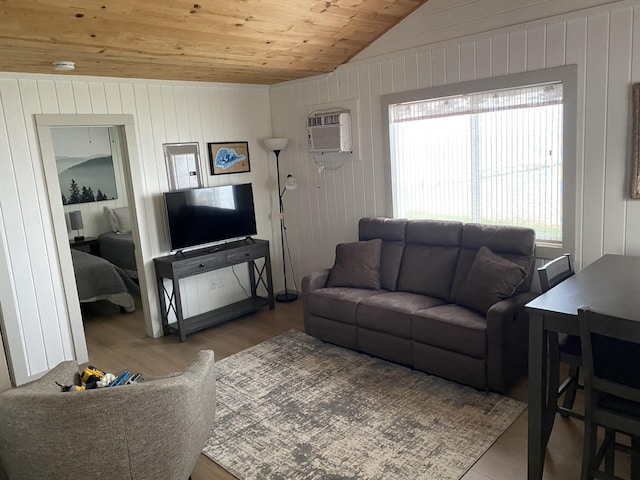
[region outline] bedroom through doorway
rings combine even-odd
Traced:
[[[132,227],[132,220],[127,192],[122,145],[117,127],[95,126],[63,126],[50,128],[64,214],[69,233],[69,242],[80,303],[84,322],[90,312],[98,313],[110,305],[125,313],[134,312],[140,297]],[[87,308],[91,305],[105,308]],[[113,308],[107,310],[113,314]]]
[[[41,115],[37,120],[47,186],[72,334],[77,360],[83,361],[82,351],[88,357],[85,334],[86,322],[92,322],[96,318],[126,316],[142,321],[142,329],[149,331],[148,296],[140,290],[146,285],[144,269],[138,268],[140,261],[139,231],[136,220],[130,158],[133,148],[127,141],[134,132],[126,129],[133,123],[120,121],[125,115]]]

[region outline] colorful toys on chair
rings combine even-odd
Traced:
[[[56,382],[63,392],[89,390],[98,388],[113,387],[130,384],[136,384],[145,380],[140,373],[132,374],[130,371],[126,370],[117,376],[112,373],[105,372],[92,366],[86,366],[83,370],[77,377],[76,384],[68,385],[62,385]]]

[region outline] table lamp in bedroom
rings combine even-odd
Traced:
[[[74,241],[79,241],[84,240],[84,236],[79,234],[79,232],[83,227],[82,215],[81,211],[77,210],[69,212],[69,218],[71,230],[76,230],[77,235],[74,237]]]

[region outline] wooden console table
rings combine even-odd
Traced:
[[[165,336],[176,330],[181,342],[185,341],[187,335],[206,328],[257,310],[268,305],[270,309],[275,309],[270,258],[268,240],[248,239],[198,250],[155,258],[154,263],[164,332]],[[220,269],[242,263],[247,263],[250,282],[251,294],[249,298],[188,318],[183,317],[182,305],[179,284],[180,279]],[[172,279],[173,290],[170,295],[164,285],[164,279]],[[267,297],[257,296],[257,288],[261,283],[267,291]],[[177,322],[169,324],[169,314],[173,309]],[[260,269],[254,260],[264,258],[264,263]]]

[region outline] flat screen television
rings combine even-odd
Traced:
[[[169,234],[170,246],[172,251],[184,250],[228,240],[246,237],[257,234],[256,222],[252,188],[252,183],[173,191],[164,193],[165,208]]]

